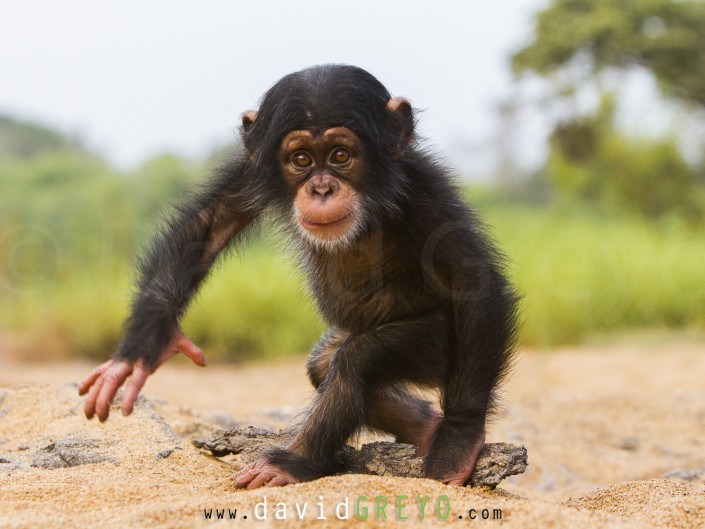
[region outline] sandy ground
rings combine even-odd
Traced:
[[[705,343],[674,343],[663,345],[620,346],[563,350],[550,353],[524,351],[504,394],[504,409],[490,428],[488,441],[509,441],[527,446],[530,466],[525,474],[507,479],[496,491],[447,487],[433,481],[363,476],[335,476],[296,486],[245,492],[232,490],[229,477],[234,468],[193,448],[189,439],[206,436],[219,424],[281,424],[304,405],[310,395],[303,359],[269,364],[199,368],[183,364],[165,366],[147,383],[146,394],[155,405],[143,404],[130,419],[114,415],[104,426],[81,416],[82,403],[72,385],[92,367],[87,364],[37,365],[4,361],[0,349],[0,387],[11,388],[0,392],[0,527],[206,527],[216,523],[254,524],[258,527],[428,527],[493,523],[504,527],[629,528],[705,528]],[[59,440],[83,443],[91,464],[51,469],[28,466],[41,453],[49,459],[60,456]],[[236,519],[215,521],[219,508],[227,519],[237,509]],[[661,477],[675,471],[684,471],[667,480]]]

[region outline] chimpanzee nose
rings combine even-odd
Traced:
[[[338,183],[334,178],[327,176],[321,176],[323,177],[315,176],[309,183],[309,191],[314,198],[319,198],[326,199],[335,194],[338,190]]]
[[[332,191],[330,185],[326,183],[321,183],[321,184],[313,186],[313,193],[321,196],[322,197],[326,197],[327,195],[332,193]]]

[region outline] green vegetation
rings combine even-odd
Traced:
[[[637,68],[652,74],[664,96],[681,108],[695,109],[694,120],[705,106],[705,4],[701,1],[643,0],[553,0],[537,17],[534,39],[511,59],[516,74],[531,72],[545,78],[552,89],[545,101],[574,111],[555,125],[545,166],[532,180],[504,184],[503,190],[475,189],[468,194],[508,257],[509,271],[523,295],[521,340],[524,345],[541,346],[581,342],[597,336],[646,328],[705,331],[705,159],[685,161],[675,135],[658,138],[634,137],[619,130],[614,118],[621,94],[605,90],[604,79]],[[130,301],[134,258],[158,225],[164,212],[207,172],[205,167],[228,153],[223,149],[204,165],[170,155],[159,156],[130,173],[119,173],[78,143],[44,127],[0,116],[0,335],[4,348],[34,358],[73,356],[107,357],[117,346]],[[263,236],[247,244],[242,253],[222,260],[184,320],[185,332],[214,359],[240,360],[305,352],[324,329],[294,266],[279,249],[280,241],[265,229]],[[602,104],[586,113],[577,102],[579,93],[587,87],[600,96]]]
[[[652,73],[667,98],[702,110],[705,101],[705,3],[664,0],[554,0],[538,15],[535,39],[512,58],[516,73],[532,71],[547,78],[556,89],[547,99],[559,103],[571,100],[586,82],[596,84],[603,103],[589,115],[576,113],[554,126],[547,165],[528,183],[505,185],[503,191],[476,189],[468,193],[508,258],[508,270],[523,295],[521,343],[538,346],[582,342],[594,336],[649,328],[705,331],[705,163],[685,161],[674,138],[636,138],[617,130],[614,117],[619,96],[600,89],[600,75],[639,66]],[[0,336],[5,346],[32,358],[79,355],[104,358],[116,348],[129,307],[134,258],[159,224],[162,214],[208,171],[204,167],[227,153],[218,151],[206,165],[166,154],[129,173],[118,173],[99,158],[52,130],[0,116]],[[224,257],[183,321],[186,333],[214,359],[237,360],[305,353],[324,328],[304,290],[302,278],[280,250],[280,241],[265,228],[263,236],[248,243],[240,255]]]
[[[169,204],[178,201],[188,187],[208,172],[201,165],[170,155],[159,156],[131,173],[120,174],[78,145],[45,128],[4,118],[0,120],[0,334],[7,346],[30,358],[76,356],[106,357],[117,345],[131,299],[134,259],[169,209]],[[208,349],[210,358],[240,359],[300,353],[310,347],[323,328],[292,265],[283,256],[274,237],[268,233],[246,246],[244,256],[224,258],[184,321],[185,329],[193,339]],[[221,151],[216,158],[228,155]]]
[[[700,231],[676,220],[655,227],[636,217],[610,218],[577,208],[554,208],[548,211],[488,199],[480,200],[481,211],[510,260],[510,271],[522,293],[522,343],[537,346],[582,342],[593,334],[655,326],[682,329],[695,327],[705,330],[705,249]],[[241,254],[227,257],[211,278],[185,318],[186,333],[209,351],[209,357],[234,360],[305,352],[323,329],[292,264],[285,259],[270,236],[248,245]],[[127,313],[130,291],[130,255],[108,252],[94,260],[84,260],[67,250],[58,264],[45,257],[47,239],[37,239],[38,263],[31,260],[36,255],[21,249],[12,259],[25,259],[29,269],[45,274],[42,281],[4,292],[0,321],[3,329],[19,331],[31,339],[26,346],[33,356],[54,355],[71,352],[86,356],[104,357],[113,350],[119,338],[122,321]],[[99,231],[93,242],[97,247],[106,243]],[[84,204],[75,204],[71,209],[79,216]],[[44,226],[39,235],[55,233],[50,226]]]
[[[532,71],[552,79],[564,89],[577,87],[582,83],[611,70],[624,70],[636,67],[644,68],[654,75],[664,95],[697,106],[705,106],[705,4],[699,0],[552,0],[548,8],[537,15],[535,40],[513,57],[513,67],[516,73]]]
[[[510,259],[510,271],[524,297],[522,304],[524,323],[521,334],[522,342],[528,345],[551,345],[582,342],[595,335],[652,327],[705,330],[705,247],[702,228],[694,228],[675,216],[659,225],[650,223],[637,216],[605,216],[574,204],[542,210],[519,205],[485,208],[485,216]]]
[[[0,334],[27,357],[106,356],[116,347],[130,302],[133,259],[158,224],[166,204],[179,198],[204,170],[200,165],[171,156],[160,156],[130,174],[120,174],[76,145],[56,141],[41,128],[38,136],[53,139],[45,149],[37,139],[31,154],[0,155],[0,291]],[[528,345],[550,345],[580,342],[597,333],[652,327],[705,329],[705,251],[701,226],[676,211],[655,221],[627,212],[609,214],[561,199],[545,210],[511,201],[491,190],[481,189],[468,193],[508,256],[510,271],[523,294],[521,342]],[[208,351],[210,359],[241,360],[306,352],[324,328],[305,292],[301,277],[282,251],[278,239],[266,230],[262,236],[248,243],[240,253],[223,259],[184,320],[185,331]],[[13,122],[6,119],[0,127],[12,128]]]
[[[698,140],[699,161],[688,163],[684,158],[677,140],[678,124],[674,122],[672,133],[660,139],[628,135],[618,129],[614,119],[622,94],[615,86],[615,79],[625,80],[625,75],[636,70],[647,72],[654,78],[663,95],[680,111],[688,111],[693,119],[702,118],[705,102],[705,6],[702,1],[644,0],[552,0],[549,6],[537,15],[534,39],[511,59],[516,74],[534,73],[544,77],[551,89],[545,101],[561,109],[562,120],[555,125],[550,144],[550,156],[542,175],[550,188],[560,198],[578,199],[608,213],[626,212],[656,219],[677,214],[698,223],[705,217],[705,142]],[[598,108],[581,110],[580,95],[591,91],[602,99]]]
[[[673,139],[636,138],[618,132],[614,125],[614,98],[603,95],[602,105],[594,115],[579,117],[557,125],[550,140],[550,155],[545,170],[545,175],[558,196],[576,198],[608,211],[617,211],[639,214],[651,220],[675,214],[696,221],[705,218],[705,187],[703,183],[703,168],[692,167],[686,163]]]

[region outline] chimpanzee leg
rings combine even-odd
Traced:
[[[441,380],[445,373],[448,354],[448,333],[449,323],[441,311],[381,326],[374,330],[351,334],[344,339],[333,355],[325,378],[318,387],[316,397],[309,413],[300,426],[296,437],[287,449],[274,451],[237,473],[235,477],[237,486],[252,488],[270,484],[279,485],[306,480],[332,473],[336,470],[335,453],[353,433],[369,422],[371,394],[370,388],[405,381],[427,384]]]
[[[386,432],[395,436],[397,442],[417,445],[419,455],[423,455],[427,452],[434,433],[441,418],[441,413],[427,401],[411,394],[401,386],[385,384],[379,387],[371,387],[366,425],[374,429]],[[334,354],[349,335],[345,332],[329,330],[310,354],[307,367],[309,377],[315,388],[319,387],[327,375]]]
[[[424,463],[425,476],[453,485],[463,485],[469,480],[485,440],[486,417],[492,412],[495,401],[495,388],[510,368],[515,325],[514,295],[507,289],[499,276],[494,277],[490,296],[481,303],[457,303],[454,316],[456,343],[449,363],[446,380],[442,385],[441,402],[444,414]]]
[[[444,404],[444,415],[438,427],[424,462],[424,476],[453,485],[463,485],[470,479],[480,452],[485,442],[485,423],[488,412],[487,406],[481,402],[486,397],[476,393],[478,402],[472,403],[456,394],[449,397]]]
[[[418,455],[423,456],[427,453],[442,417],[441,412],[428,401],[414,396],[400,386],[386,386],[372,389],[368,415],[368,425],[374,429],[386,432],[395,436],[396,442],[416,445]]]

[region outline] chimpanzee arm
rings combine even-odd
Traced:
[[[252,222],[266,204],[262,196],[256,193],[246,175],[246,162],[239,162],[222,171],[215,180],[200,193],[178,208],[178,212],[155,238],[149,250],[139,263],[140,277],[138,293],[133,302],[131,314],[126,323],[124,338],[113,358],[90,373],[79,387],[79,394],[89,393],[85,405],[86,416],[90,418],[96,413],[101,420],[107,419],[111,402],[119,387],[132,375],[122,399],[123,414],[129,414],[140,390],[149,375],[162,363],[180,351],[199,365],[206,365],[206,360],[202,352],[184,336],[179,327],[179,320],[219,254],[242,229]]]
[[[127,322],[125,337],[114,358],[135,362],[140,359],[150,368],[156,367],[160,354],[173,338],[180,318],[220,252],[231,241],[233,237],[253,220],[258,211],[248,207],[243,200],[242,191],[236,187],[239,182],[227,177],[216,182],[193,200],[179,207],[178,213],[155,239],[146,255],[139,263],[140,277],[138,294],[133,303],[131,315]]]

